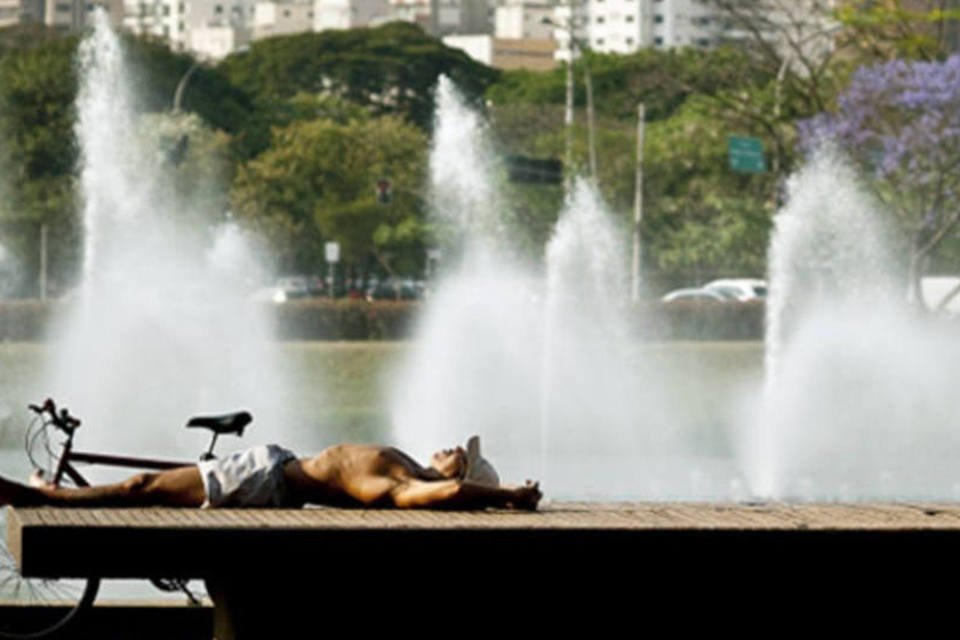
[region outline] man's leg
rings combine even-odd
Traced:
[[[159,506],[184,507],[200,507],[205,500],[205,493],[199,471],[194,465],[156,473],[139,474],[121,483],[90,487],[55,487],[49,486],[31,487],[0,478],[0,505],[7,504],[15,506],[111,507]]]

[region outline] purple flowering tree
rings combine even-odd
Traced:
[[[853,76],[849,85],[839,96],[836,110],[797,124],[801,145],[808,150],[826,143],[845,151],[872,178],[878,194],[896,215],[901,237],[909,256],[909,275],[911,287],[919,303],[923,303],[919,283],[928,260],[960,223],[960,56],[955,55],[942,62],[911,62],[898,60],[859,69]]]

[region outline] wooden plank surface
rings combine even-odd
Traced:
[[[960,546],[960,504],[826,504],[554,503],[535,513],[404,511],[317,509],[285,510],[65,509],[41,508],[11,510],[8,521],[10,547],[25,574],[55,576],[154,577],[219,577],[232,574],[277,572],[279,567],[354,572],[360,567],[390,566],[415,571],[433,558],[470,556],[482,565],[507,569],[520,565],[551,575],[556,565],[588,572],[606,563],[650,569],[652,565],[675,563],[679,557],[709,566],[721,563],[757,564],[787,561],[799,565],[807,558],[869,563],[881,555],[888,564],[902,558],[915,562],[952,556]]]
[[[291,510],[104,509],[68,509],[40,508],[11,510],[13,527],[91,529],[104,528],[198,530],[364,530],[379,529],[408,530],[558,530],[581,529],[612,530],[758,530],[960,530],[960,504],[893,503],[881,504],[744,504],[652,503],[555,503],[535,513],[500,511],[466,512],[363,510],[315,508]]]

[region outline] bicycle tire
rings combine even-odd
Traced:
[[[7,544],[4,526],[0,526],[0,607],[4,612],[0,619],[0,640],[28,639],[51,637],[65,628],[85,609],[89,608],[95,600],[100,586],[100,578],[62,579],[26,578],[19,573]],[[5,516],[0,521],[0,525],[5,525]]]
[[[0,607],[6,610],[0,621],[0,639],[20,640],[50,637],[64,629],[84,610],[91,607],[96,598],[100,583],[100,578],[69,580],[24,578],[11,563],[7,567],[7,561],[12,559],[4,543],[0,548]],[[9,588],[11,598],[4,597],[4,585]]]

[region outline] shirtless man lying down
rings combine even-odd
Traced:
[[[474,510],[494,508],[535,510],[542,496],[538,484],[531,481],[520,487],[501,486],[496,472],[490,463],[481,456],[479,438],[473,435],[466,446],[443,450],[433,455],[429,466],[423,467],[405,453],[393,447],[346,444],[331,447],[310,458],[297,458],[293,453],[275,445],[256,447],[223,458],[161,472],[139,474],[121,483],[83,488],[52,487],[38,480],[29,486],[0,478],[0,505],[84,507],[141,507],[145,506],[198,507],[296,508],[308,503],[340,507],[376,508]]]

